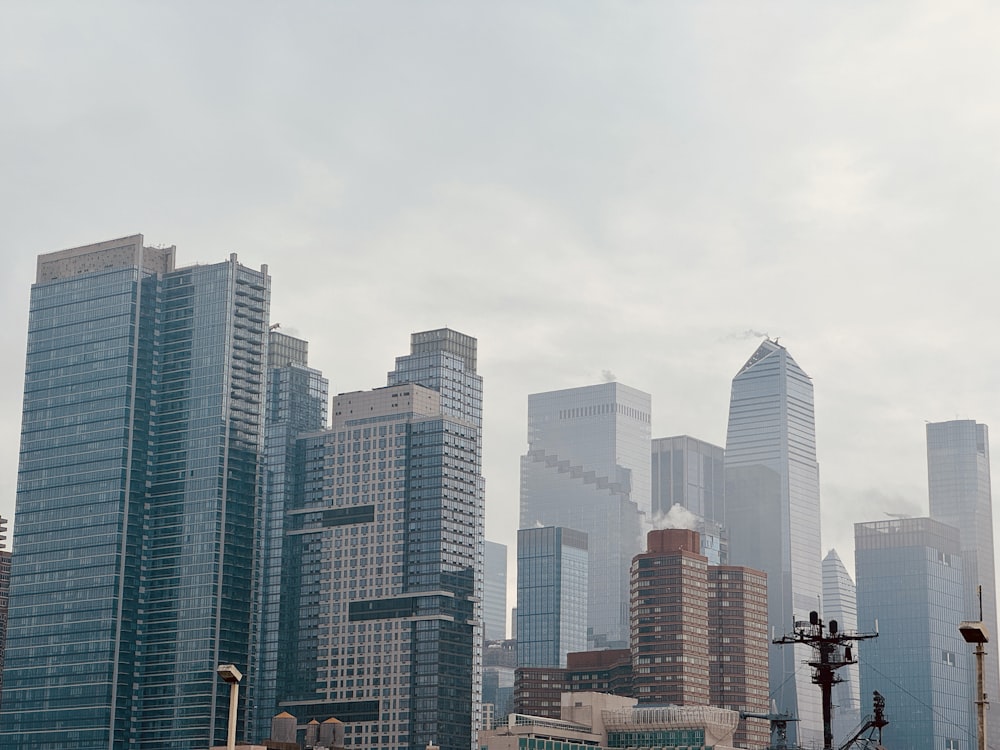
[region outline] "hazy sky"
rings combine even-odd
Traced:
[[[853,522],[927,511],[924,422],[970,417],[1000,429],[996,238],[1000,219],[1000,6],[984,2],[357,2],[171,2],[4,2],[0,38],[0,234],[4,365],[0,371],[0,515],[13,515],[28,297],[36,254],[140,232],[149,244],[176,244],[179,264],[219,262],[235,251],[248,266],[270,266],[273,322],[311,342],[311,359],[338,392],[380,386],[414,331],[447,325],[478,337],[480,373],[484,376],[488,538],[513,544],[518,502],[518,457],[525,451],[527,394],[600,382],[604,371],[653,395],[653,436],[687,433],[723,445],[731,380],[765,333],[778,337],[815,382],[825,550],[834,545],[853,570]]]

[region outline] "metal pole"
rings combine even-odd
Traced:
[[[976,662],[976,701],[978,745],[978,750],[986,750],[987,746],[986,735],[985,708],[987,701],[985,692],[984,663],[985,649],[983,643],[977,643],[975,652]]]
[[[238,699],[239,685],[238,681],[231,684],[228,729],[227,742],[227,750],[235,750]]]

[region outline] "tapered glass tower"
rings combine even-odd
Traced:
[[[819,472],[816,457],[813,388],[811,380],[783,346],[766,339],[733,379],[725,458],[726,486],[726,525],[730,531],[730,562],[767,572],[768,585],[768,620],[779,634],[792,630],[795,620],[808,620],[809,612],[818,609],[822,591],[819,486]],[[800,720],[789,727],[802,745],[823,740],[819,689],[811,684],[809,672],[799,667],[810,655],[806,647],[771,646],[769,655],[770,691],[779,711],[792,711]]]
[[[175,269],[175,248],[148,248],[140,235],[40,256],[31,295],[4,693],[0,724],[0,746],[8,750],[70,747],[93,750],[202,748],[225,737],[228,694],[214,673],[220,661],[245,665],[251,660],[251,613],[255,607],[254,532],[257,514],[270,282],[265,267],[255,271],[238,263],[234,255],[222,263]]]

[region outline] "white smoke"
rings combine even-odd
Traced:
[[[680,504],[675,503],[666,514],[660,514],[653,518],[653,529],[685,529],[697,531],[701,518]]]

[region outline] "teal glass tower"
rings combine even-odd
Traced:
[[[970,750],[976,746],[971,695],[975,677],[965,656],[970,649],[957,629],[963,618],[963,561],[959,530],[931,518],[906,518],[855,524],[855,553],[857,584],[857,615],[860,628],[870,628],[877,620],[879,637],[862,643],[859,661],[861,695],[870,697],[875,690],[883,694],[891,724],[886,739],[891,746],[925,750]]]
[[[517,666],[522,667],[567,667],[567,653],[587,650],[588,538],[586,533],[559,527],[540,527],[518,530],[517,538]]]
[[[248,664],[252,659],[252,612],[256,606],[254,533],[257,520],[270,283],[266,268],[251,270],[236,260],[175,269],[175,248],[147,248],[139,235],[40,256],[31,294],[3,707],[0,713],[0,746],[6,750],[202,748],[225,737],[229,694],[214,672],[218,663]]]
[[[248,735],[259,741],[270,736],[272,717],[278,713],[276,691],[279,652],[280,614],[282,595],[282,557],[285,511],[298,484],[301,467],[297,448],[299,435],[323,429],[326,425],[329,384],[320,371],[308,366],[308,342],[272,329],[268,334],[266,419],[263,466],[263,503],[256,547],[263,564],[258,569],[261,607],[257,613],[254,648],[257,658],[251,665],[247,681],[254,684],[253,701],[248,712]]]

